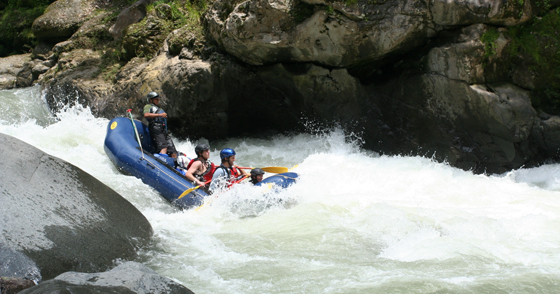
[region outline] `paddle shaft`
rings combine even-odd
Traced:
[[[247,174],[243,176],[239,179],[231,182],[231,185],[239,183],[251,175]]]
[[[266,172],[273,173],[283,173],[288,172],[288,168],[286,167],[262,167],[261,169]],[[252,167],[239,167],[237,168],[244,169],[255,169]]]
[[[132,124],[135,132],[136,137],[140,147],[140,149],[142,153],[142,157],[144,157],[144,154],[140,138],[135,124],[131,113],[131,109],[128,109],[127,111],[130,117],[131,121]]]

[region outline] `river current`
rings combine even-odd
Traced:
[[[50,154],[74,164],[118,192],[144,214],[154,229],[154,244],[139,253],[139,261],[164,276],[179,282],[198,294],[209,293],[558,293],[560,279],[560,164],[549,164],[537,168],[516,170],[502,175],[478,175],[421,157],[405,156],[383,156],[360,148],[360,138],[339,129],[313,130],[312,134],[278,135],[267,139],[241,138],[211,143],[211,161],[219,162],[218,150],[225,147],[234,148],[238,154],[236,163],[243,166],[287,166],[300,175],[299,183],[275,195],[282,201],[263,202],[260,189],[246,184],[220,196],[198,210],[181,211],[173,207],[151,188],[134,177],[120,174],[105,153],[103,146],[108,120],[94,117],[89,109],[78,106],[66,109],[55,116],[50,114],[38,86],[23,89],[0,91],[0,132],[20,139]],[[193,157],[196,142],[175,140],[176,148]]]

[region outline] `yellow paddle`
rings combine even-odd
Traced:
[[[177,199],[177,200],[180,199],[188,194],[201,187],[202,187],[202,185],[198,185],[198,186],[185,190]],[[209,181],[204,182],[204,184],[207,184],[211,182],[211,180],[207,180]]]
[[[261,169],[266,172],[273,173],[283,173],[288,172],[288,168],[286,167],[262,167]],[[240,167],[238,168],[245,169],[254,169],[254,167]]]

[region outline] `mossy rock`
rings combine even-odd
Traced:
[[[135,57],[141,57],[152,58],[157,52],[162,45],[167,35],[171,30],[172,22],[162,19],[161,19],[154,15],[149,15],[141,21],[128,27],[122,41],[123,55],[125,59],[129,60]]]
[[[179,55],[184,47],[188,49],[196,55],[200,56],[204,47],[203,40],[199,40],[196,34],[188,29],[186,26],[173,32],[170,36],[168,40],[169,49],[169,53],[173,55]]]
[[[92,49],[99,50],[114,40],[113,35],[109,31],[110,28],[113,22],[111,17],[114,13],[107,11],[99,10],[88,20],[80,27],[80,29],[69,39],[73,41],[75,48]]]

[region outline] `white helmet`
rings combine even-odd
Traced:
[[[177,158],[177,165],[182,168],[185,169],[186,169],[191,159],[185,155],[181,153]]]

